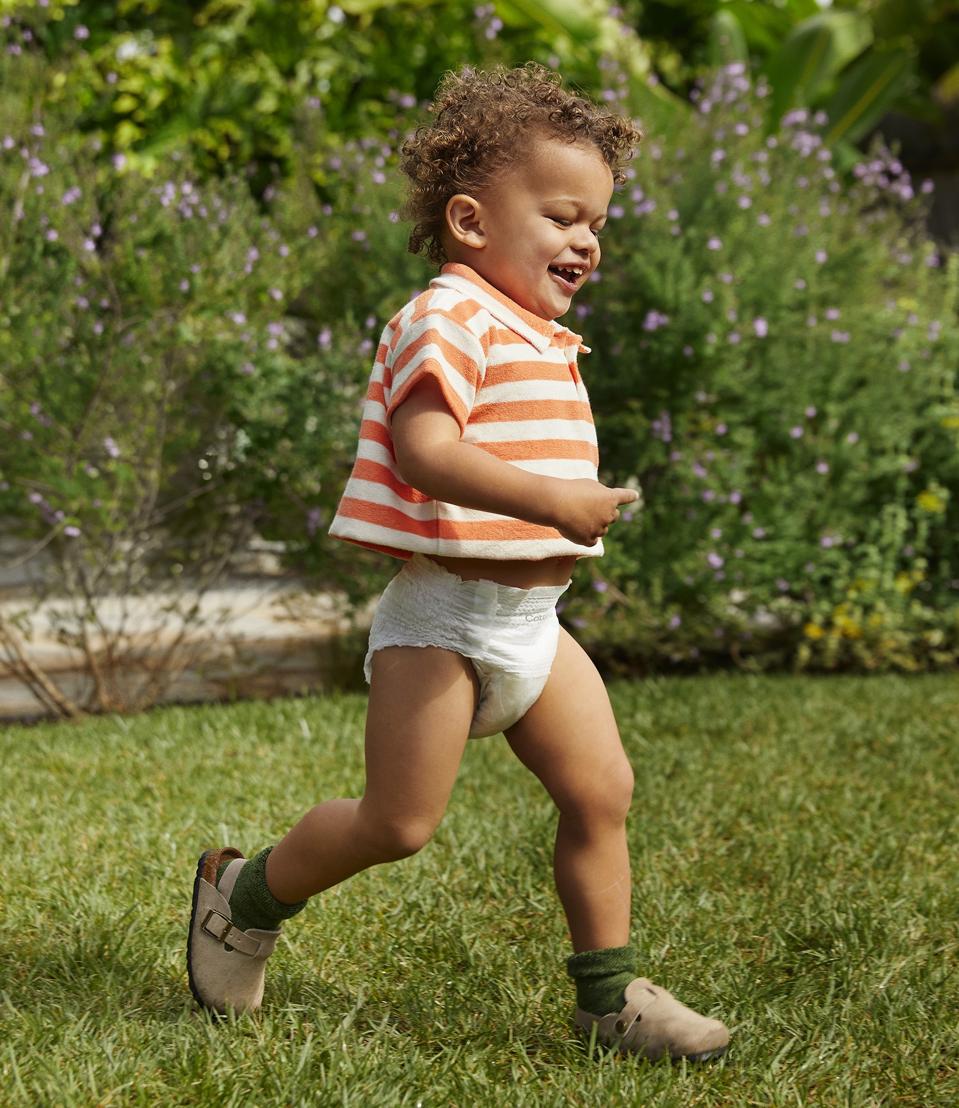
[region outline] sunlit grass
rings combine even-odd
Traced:
[[[615,684],[611,691],[637,781],[630,831],[634,866],[634,933],[645,974],[734,1028],[728,1058],[699,1068],[590,1055],[571,1027],[573,990],[563,968],[569,944],[550,875],[555,812],[537,781],[515,760],[502,737],[470,743],[447,817],[429,847],[413,858],[366,872],[318,898],[289,926],[270,966],[261,1016],[215,1028],[197,1011],[187,988],[184,953],[194,866],[203,847],[230,843],[250,853],[278,837],[312,802],[362,792],[363,696],[348,695],[215,707],[163,709],[140,717],[0,730],[3,757],[0,973],[0,1102],[12,1105],[594,1105],[951,1105],[959,1102],[956,1050],[956,881],[959,685],[954,677],[811,678],[718,676]]]

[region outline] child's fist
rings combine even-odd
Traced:
[[[578,545],[591,546],[607,533],[610,525],[620,518],[620,506],[633,503],[641,497],[638,491],[626,488],[610,488],[590,479],[563,480],[558,494],[554,525],[564,537]]]

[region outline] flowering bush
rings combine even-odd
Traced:
[[[37,577],[34,598],[17,619],[0,620],[0,644],[8,661],[46,704],[62,713],[150,704],[186,659],[185,643],[198,618],[198,600],[255,530],[282,538],[303,562],[321,547],[328,579],[355,582],[355,558],[318,541],[316,533],[339,493],[354,444],[355,422],[367,375],[368,341],[347,313],[332,330],[318,331],[296,311],[307,275],[323,263],[322,210],[317,202],[299,207],[301,225],[288,236],[256,207],[244,180],[199,182],[186,159],[173,159],[163,179],[148,181],[133,175],[102,176],[89,139],[79,138],[66,120],[15,112],[9,100],[0,119],[0,205],[12,216],[0,226],[0,514],[4,527],[53,559],[57,573]],[[62,598],[52,616],[59,639],[83,654],[96,681],[85,704],[78,704],[29,669],[22,640],[30,638],[33,604],[50,593]],[[149,667],[131,620],[108,621],[100,615],[109,597],[142,595],[161,589],[168,657]],[[139,661],[144,671],[137,688],[121,687],[118,674]]]
[[[564,617],[600,661],[625,667],[733,662],[748,666],[915,668],[948,664],[959,652],[956,593],[959,572],[957,260],[940,258],[918,229],[921,200],[891,154],[877,149],[845,190],[812,121],[794,114],[767,140],[756,131],[756,97],[740,72],[728,71],[699,98],[699,110],[668,141],[651,130],[627,190],[615,196],[598,279],[569,320],[594,350],[582,360],[600,431],[605,480],[641,484],[647,508],[613,528],[605,560],[582,567]],[[334,155],[322,144],[300,146],[294,174],[266,189],[264,211],[237,177],[202,181],[187,157],[173,158],[152,181],[103,165],[93,139],[78,136],[66,116],[42,119],[9,96],[0,107],[0,199],[12,216],[0,229],[0,519],[58,561],[57,590],[68,592],[59,630],[100,668],[99,705],[120,702],[107,670],[130,644],[96,626],[99,598],[182,582],[181,597],[168,610],[186,625],[229,554],[254,531],[283,543],[288,563],[322,583],[346,584],[356,600],[372,594],[395,567],[390,560],[326,539],[326,527],[353,460],[360,406],[377,339],[386,320],[433,275],[424,260],[407,255],[396,158],[401,132],[346,141]],[[133,704],[156,696],[154,673]]]
[[[644,488],[645,515],[615,528],[594,581],[575,593],[566,614],[596,654],[628,664],[732,659],[741,664],[914,669],[954,662],[959,654],[959,335],[959,257],[943,258],[920,230],[926,183],[914,185],[893,154],[877,145],[844,188],[818,131],[826,119],[792,111],[778,133],[764,138],[758,111],[765,89],[752,89],[740,66],[730,66],[699,94],[697,115],[679,133],[650,134],[625,194],[614,199],[604,258],[591,299],[576,308],[591,354],[585,361],[606,472],[619,481],[630,474]]]

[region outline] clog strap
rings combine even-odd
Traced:
[[[636,979],[637,981],[642,980],[639,994],[629,998],[614,1022],[614,1028],[617,1035],[625,1036],[647,1008],[657,1000],[656,992],[642,979]],[[636,982],[630,982],[631,986]],[[630,986],[626,986],[629,992]]]
[[[217,890],[224,899],[229,902],[232,893],[240,872],[243,868],[245,864],[245,859],[241,858],[234,858],[227,866],[220,881],[216,885]]]
[[[244,931],[234,926],[231,920],[214,908],[209,908],[201,925],[203,930],[217,940],[250,957],[256,957],[260,952],[262,945],[261,941],[253,938]]]

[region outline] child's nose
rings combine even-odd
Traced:
[[[575,249],[590,253],[598,247],[598,241],[596,237],[590,229],[585,226],[576,228],[572,245]]]

